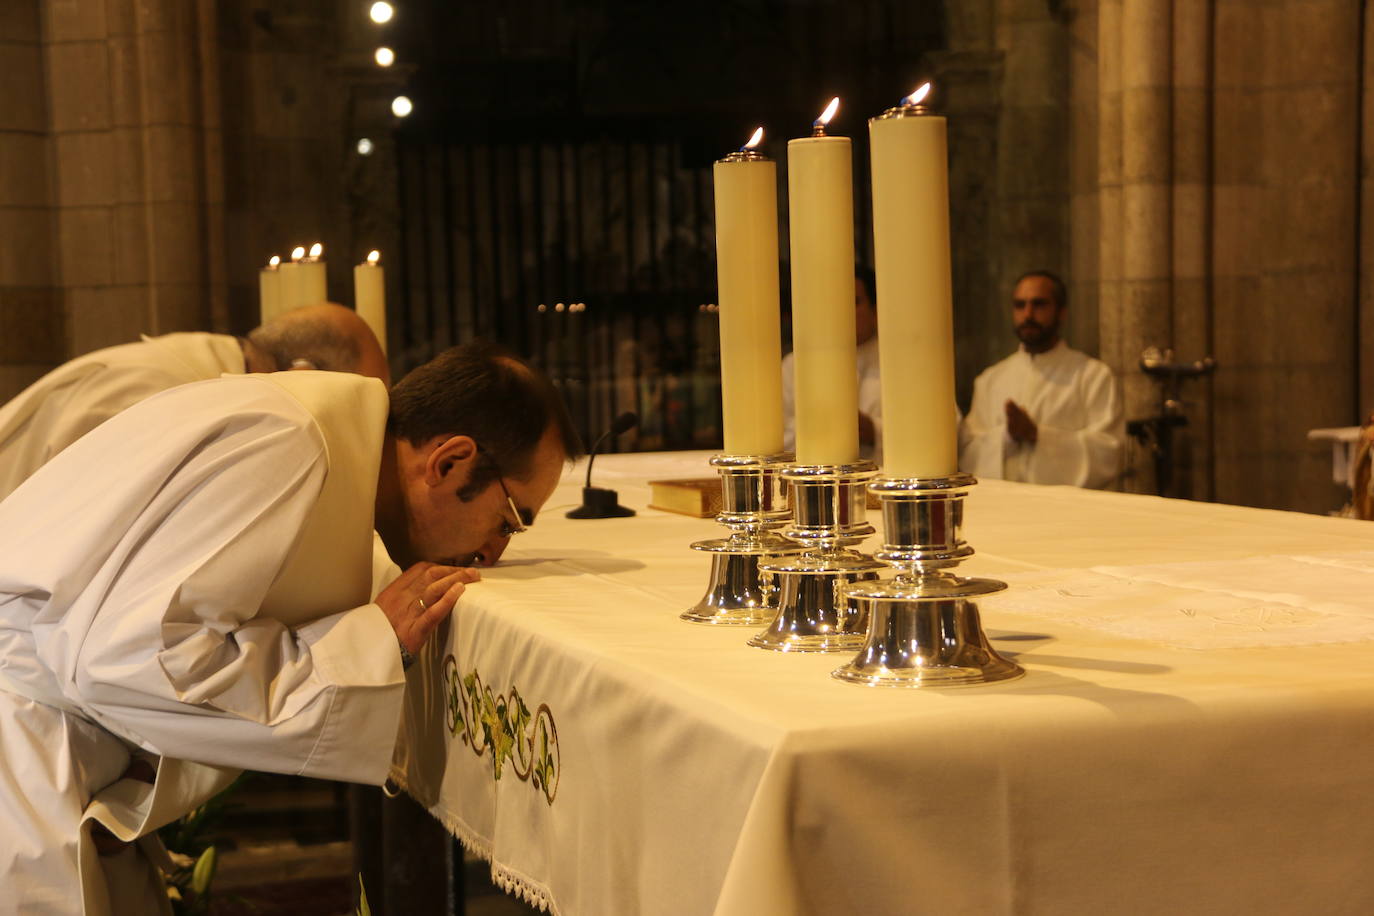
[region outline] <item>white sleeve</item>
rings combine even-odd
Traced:
[[[1102,488],[1114,482],[1120,473],[1124,444],[1124,423],[1121,391],[1115,376],[1105,364],[1092,360],[1080,375],[1080,391],[1087,422],[1081,429],[1065,429],[1043,424],[1038,427],[1037,441],[1030,458],[1030,480],[1043,484],[1064,484],[1081,487]]]
[[[969,413],[964,417],[959,427],[959,468],[980,477],[1000,479],[1004,476],[1003,465],[1006,440],[1005,417],[1002,406],[991,402],[992,396],[988,391],[988,377],[986,372],[979,375],[975,381],[973,397]]]
[[[379,593],[399,577],[402,571],[398,565],[391,558],[379,534],[373,531],[372,575],[371,595],[374,600]]]
[[[315,429],[279,416],[227,418],[152,485],[125,483],[147,492],[114,523],[128,525],[101,563],[47,631],[36,629],[39,655],[85,712],[112,731],[156,753],[211,764],[377,783],[386,776],[405,686],[394,632],[376,604],[344,609],[295,629],[259,613],[260,604],[291,550],[327,472],[323,443]],[[82,453],[100,445],[130,455],[116,444],[145,435],[133,427],[143,412],[130,410],[77,445]],[[83,472],[65,477],[76,491],[104,487],[118,490],[122,482],[79,454],[62,466]],[[97,511],[75,524],[109,524],[112,515]],[[146,442],[133,442],[131,456],[160,454]]]

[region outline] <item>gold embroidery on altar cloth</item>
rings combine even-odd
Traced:
[[[524,699],[513,685],[505,695],[497,695],[484,685],[476,669],[459,679],[456,658],[449,654],[443,665],[448,728],[452,736],[458,736],[479,758],[490,748],[494,781],[499,781],[507,767],[522,781],[529,782],[542,793],[550,806],[556,796],[561,769],[557,731],[550,707],[542,703],[532,716]]]

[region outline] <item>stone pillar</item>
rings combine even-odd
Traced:
[[[950,114],[950,152],[951,227],[954,246],[956,373],[958,402],[968,406],[975,376],[1018,345],[1011,329],[1009,304],[1012,282],[1023,271],[1042,268],[1064,273],[1069,261],[1068,179],[1069,105],[1069,16],[1062,8],[1036,0],[947,0],[945,8],[947,52],[931,56],[942,105]],[[1077,345],[1095,349],[1095,330],[1078,337],[1072,328],[1081,314],[1084,327],[1095,329],[1095,313],[1091,303],[1081,312],[1070,309],[1070,335]]]
[[[1099,88],[1099,45],[1102,33],[1097,3],[1082,4],[1069,22],[1069,84],[1067,88],[1069,103],[1068,147],[1069,203],[1068,273],[1065,278],[1071,305],[1068,334],[1075,346],[1088,352],[1100,352],[1099,333],[1099,298],[1102,282],[1103,254],[1100,242],[1103,215],[1099,179],[1102,109]],[[1114,110],[1105,114],[1114,120]],[[1119,165],[1113,173],[1119,175]]]
[[[221,178],[218,157],[217,80],[211,0],[43,0],[44,32],[58,243],[58,278],[66,299],[69,356],[137,338],[137,334],[212,328],[223,319],[223,277],[217,249]]]
[[[997,161],[994,250],[997,263],[996,302],[998,309],[998,359],[1016,344],[1011,332],[1009,304],[1014,279],[1029,269],[1047,269],[1063,275],[1068,263],[1068,70],[1068,29],[1050,13],[1050,6],[1039,0],[999,0],[997,42],[1004,55]]]
[[[1127,419],[1156,414],[1159,404],[1157,388],[1137,369],[1141,350],[1148,345],[1166,347],[1171,345],[1172,160],[1171,137],[1171,67],[1172,12],[1170,0],[1124,0],[1100,4],[1099,14],[1101,79],[1100,150],[1102,269],[1103,284],[1100,304],[1101,358],[1118,373],[1122,385]],[[1136,489],[1148,479],[1145,464],[1138,461],[1127,488]]]
[[[1124,331],[1121,315],[1124,299],[1124,261],[1122,233],[1123,130],[1122,113],[1122,0],[1101,0],[1097,6],[1097,82],[1096,91],[1098,236],[1089,240],[1087,259],[1095,253],[1098,263],[1099,353],[1114,371],[1122,373],[1121,354]]]
[[[1171,289],[1172,343],[1180,360],[1191,361],[1211,354],[1214,346],[1210,289],[1211,213],[1211,0],[1174,0],[1172,38],[1172,110]],[[1213,499],[1211,449],[1211,378],[1188,383],[1182,393],[1190,426],[1173,434],[1177,460],[1174,490],[1175,495]]]
[[[50,188],[51,142],[47,134],[47,113],[39,0],[8,0],[0,5],[0,83],[6,87],[4,105],[0,107],[0,353],[0,403],[9,398],[64,358],[62,293],[56,281],[55,233]]]

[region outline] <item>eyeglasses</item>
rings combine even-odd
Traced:
[[[528,526],[525,524],[523,516],[513,499],[498,468],[497,480],[500,485],[515,522],[513,525],[509,519],[503,521],[500,536],[506,538],[526,531]]]
[[[478,443],[478,451],[484,453],[493,470],[514,520],[513,525],[510,519],[503,520],[500,537],[507,538],[526,531],[533,520],[533,513],[528,510],[521,510],[515,502],[504,480],[504,476],[499,465],[491,455],[490,451],[482,448]]]

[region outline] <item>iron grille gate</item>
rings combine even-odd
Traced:
[[[402,301],[399,305],[399,363],[409,369],[446,347],[477,336],[498,340],[546,371],[561,391],[583,436],[598,436],[622,410],[637,411],[641,426],[621,439],[619,449],[640,450],[720,447],[721,427],[717,313],[711,308],[716,284],[710,166],[684,167],[678,142],[631,141],[602,137],[564,142],[441,142],[403,139],[398,151],[402,246]]]

